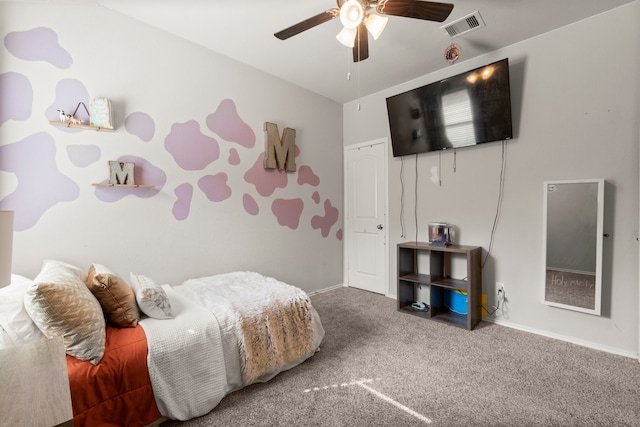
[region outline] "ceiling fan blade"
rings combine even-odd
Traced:
[[[405,17],[440,22],[442,22],[448,18],[454,6],[453,4],[416,0],[380,0],[376,7],[376,11],[381,14]]]
[[[366,59],[369,57],[368,44],[368,33],[364,22],[358,26],[357,31],[355,42],[353,49],[353,62],[358,62]]]
[[[309,18],[274,34],[275,37],[281,40],[284,40],[323,23],[331,20],[339,16],[339,8],[334,8],[329,10],[328,10]]]

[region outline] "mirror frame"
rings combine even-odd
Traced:
[[[601,315],[602,274],[602,263],[603,241],[604,234],[603,230],[604,218],[604,191],[605,183],[604,179],[577,179],[575,180],[556,180],[544,181],[543,186],[543,234],[542,257],[543,261],[542,268],[543,275],[542,292],[542,302],[547,305],[597,315]],[[596,257],[595,280],[595,303],[593,309],[586,308],[574,305],[566,304],[547,300],[546,295],[547,257],[547,239],[548,191],[549,185],[558,184],[582,184],[597,184],[597,210],[596,233]]]

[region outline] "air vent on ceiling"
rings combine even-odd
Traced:
[[[453,38],[477,29],[481,28],[485,26],[485,24],[478,10],[468,15],[450,23],[441,27],[440,28],[445,30],[449,36]]]

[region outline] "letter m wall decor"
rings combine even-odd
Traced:
[[[296,129],[285,128],[283,132],[282,138],[280,138],[278,127],[276,124],[265,122],[264,128],[265,130],[265,156],[264,167],[267,169],[277,169],[292,172],[296,171],[295,156],[295,145]]]
[[[134,178],[134,163],[128,162],[108,161],[110,173],[109,178],[109,184],[120,184],[135,185]]]

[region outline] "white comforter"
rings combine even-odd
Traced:
[[[304,291],[252,272],[236,272],[221,275],[189,280],[179,286],[163,285],[171,302],[174,319],[168,320],[144,319],[139,322],[146,332],[149,347],[148,362],[150,377],[157,405],[162,415],[179,420],[185,420],[206,414],[218,404],[226,394],[249,384],[242,374],[240,352],[242,337],[237,328],[238,306],[258,309],[254,302],[261,299],[254,293],[242,293],[242,283],[263,283],[272,287],[277,284],[275,294],[299,293]],[[317,312],[311,307],[313,334],[313,351],[297,360],[292,360],[252,382],[262,382],[267,381],[282,371],[292,368],[310,357],[320,345],[324,332]]]
[[[221,401],[227,392],[226,369],[224,361],[222,339],[217,319],[210,311],[175,291],[168,285],[162,286],[170,300],[174,319],[164,320],[145,318],[140,321],[140,325],[144,328],[148,344],[148,368],[156,402],[160,413],[173,419],[185,420],[206,414]]]

